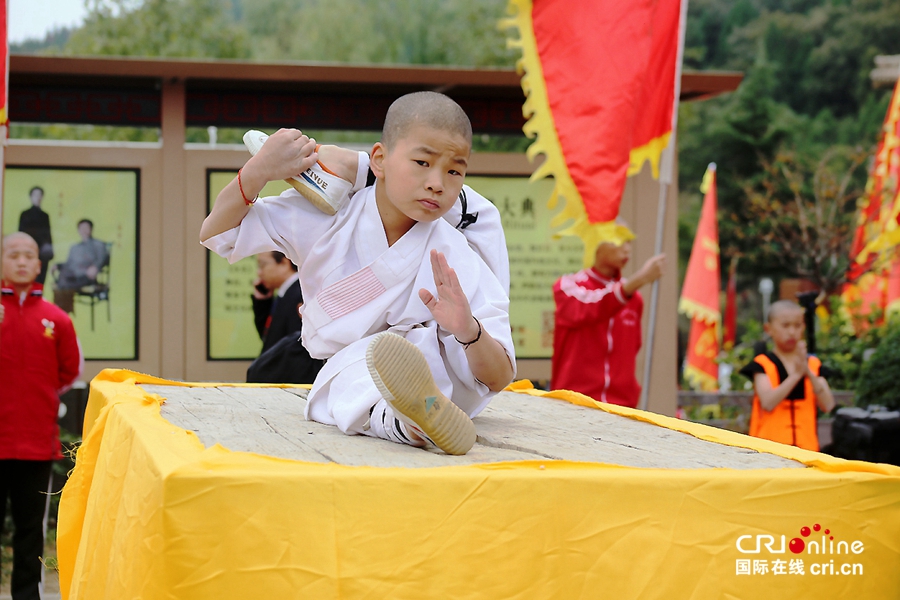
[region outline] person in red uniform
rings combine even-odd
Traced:
[[[38,245],[29,234],[18,232],[4,237],[2,248],[2,302],[0,306],[0,529],[3,523],[9,497],[14,530],[11,592],[13,600],[40,600],[44,536],[43,523],[47,507],[52,461],[62,457],[57,421],[60,393],[69,387],[80,374],[83,360],[72,322],[64,310],[42,299],[42,287],[36,280],[41,271]]]
[[[597,247],[593,266],[573,274],[564,275],[554,283],[555,323],[551,369],[551,388],[577,391],[598,401],[632,407],[637,407],[641,389],[636,377],[636,356],[641,346],[641,323],[643,301],[638,289],[661,278],[665,265],[665,254],[651,257],[631,278],[623,279],[620,273],[631,257],[631,243],[627,241],[619,245],[601,243]]]
[[[806,343],[803,339],[805,327],[803,307],[789,300],[781,300],[771,304],[764,329],[773,341],[774,351],[759,354],[739,372],[752,380],[755,394],[753,399],[749,435],[815,451],[819,450],[817,431],[817,408],[827,413],[835,407],[835,400],[826,379],[828,372],[816,356],[808,356]]]

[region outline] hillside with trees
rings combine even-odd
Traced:
[[[736,95],[681,106],[679,148],[683,230],[686,235],[699,210],[700,194],[695,190],[709,161],[718,163],[721,248],[726,266],[730,255],[743,256],[741,273],[748,279],[784,275],[811,278],[832,291],[837,283],[834,273],[845,270],[855,202],[865,183],[867,161],[859,161],[860,154],[871,154],[890,99],[891,88],[874,88],[869,77],[875,55],[900,53],[900,3],[890,0],[694,0],[690,1],[684,68],[741,70],[747,77]],[[843,244],[834,245],[828,257],[817,256],[818,266],[810,264],[785,240],[784,225],[798,221],[797,209],[835,208],[836,218],[822,233],[829,238],[842,237]],[[692,237],[680,238],[681,244],[690,244]]]

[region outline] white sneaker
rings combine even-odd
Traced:
[[[303,173],[285,180],[290,184],[305,198],[325,214],[334,215],[349,195],[352,183],[335,175],[327,170],[322,163],[318,162]],[[257,130],[250,130],[245,133],[243,137],[244,144],[253,157],[259,151],[269,136]]]
[[[440,392],[425,358],[419,349],[404,338],[391,332],[384,332],[374,337],[367,349],[367,366],[377,388],[397,416],[447,454],[462,455],[469,451],[476,441],[476,430],[469,416]]]

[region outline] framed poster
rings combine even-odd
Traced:
[[[552,354],[554,315],[553,284],[562,274],[579,271],[582,267],[582,241],[573,237],[553,239],[549,223],[555,213],[546,207],[553,188],[553,180],[545,179],[530,183],[529,177],[481,176],[466,176],[466,183],[491,201],[500,212],[510,259],[510,318],[517,358],[550,358]]]
[[[251,297],[254,281],[257,277],[257,265],[255,257],[248,257],[233,264],[212,252],[207,250],[207,360],[252,360],[258,356],[262,347],[262,341],[255,327]],[[222,170],[208,169],[207,174],[208,213],[220,191],[237,175],[237,170]],[[260,193],[261,197],[278,195],[290,186],[284,181],[269,182]]]
[[[58,305],[70,314],[86,360],[138,360],[139,171],[135,169],[93,169],[58,167],[7,166],[4,185],[3,220],[3,235],[20,230],[28,233],[38,241],[42,267],[38,281],[43,283],[45,299]]]

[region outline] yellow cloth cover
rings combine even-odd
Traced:
[[[161,399],[136,387],[135,383],[206,386],[165,381],[128,371],[106,370],[92,381],[83,443],[60,504],[58,546],[62,596],[71,600],[417,598],[489,599],[582,598],[703,599],[900,598],[900,468],[839,459],[649,413],[597,403],[572,392],[537,392],[525,381],[510,386],[512,391],[558,398],[686,432],[707,440],[764,451],[803,461],[808,469],[758,470],[660,470],[560,461],[534,461],[425,469],[351,467],[298,462],[230,451],[218,445],[205,449],[194,433],[171,425],[159,415]],[[805,542],[805,550],[795,554],[796,539]]]

